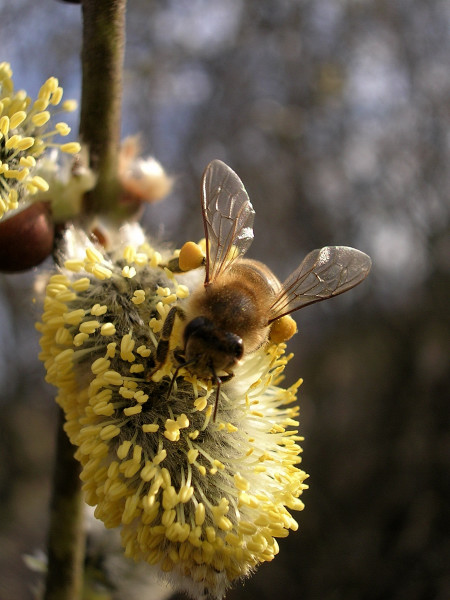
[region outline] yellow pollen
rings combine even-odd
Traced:
[[[80,152],[81,148],[80,144],[76,142],[70,142],[60,146],[61,151],[66,153],[73,154]]]
[[[198,526],[204,525],[203,524],[205,520],[206,510],[204,503],[199,503],[196,508],[195,511],[195,524]]]
[[[25,111],[18,111],[13,115],[11,116],[10,121],[10,129],[14,129],[20,125],[26,118],[27,114]]]
[[[136,351],[139,355],[145,358],[151,355],[151,350],[145,346],[143,345],[142,345],[138,347]]]
[[[119,393],[123,398],[130,399],[134,398],[135,392],[132,390],[128,388],[122,386],[119,390]]]
[[[126,458],[131,447],[131,441],[127,440],[121,444],[117,450],[117,456],[122,460]],[[113,463],[111,464],[116,464],[118,467],[117,463]]]
[[[85,253],[88,260],[95,263],[99,263],[103,262],[104,258],[101,252],[95,248],[93,247],[88,247]]]
[[[113,323],[109,322],[104,324],[101,327],[100,332],[102,336],[111,336],[115,334],[116,333],[116,329]]]
[[[107,356],[110,358],[114,358],[116,353],[116,346],[117,346],[116,342],[110,342],[107,346]],[[104,335],[103,332],[102,335]]]
[[[78,279],[80,280],[74,281],[71,285],[72,289],[73,289],[78,292],[86,291],[89,287],[90,283],[90,280],[86,277],[82,278]]]
[[[178,299],[177,298],[176,294],[170,294],[170,295],[164,298],[163,301],[164,304],[169,304],[174,302]]]
[[[161,288],[163,287],[158,287],[156,291],[156,293],[160,296],[164,297],[165,296],[169,296],[171,293],[171,291],[169,287]]]
[[[145,303],[145,291],[143,290],[136,290],[132,298],[132,302],[137,305],[142,304],[144,301]]]
[[[69,134],[71,130],[71,128],[64,122],[58,122],[60,123],[56,123],[55,127],[56,131],[62,136],[65,136]]]
[[[91,312],[91,314],[95,316],[100,316],[106,313],[107,311],[107,306],[105,305],[96,304],[92,307]]]
[[[123,267],[122,272],[122,276],[126,278],[133,278],[136,274],[136,269],[127,265]]]
[[[154,457],[153,461],[155,465],[159,464],[165,459],[167,455],[167,451],[163,449]]]
[[[112,424],[104,427],[102,429],[100,433],[100,438],[105,441],[109,440],[116,436],[120,434],[120,428]]]
[[[69,270],[72,271],[76,272],[80,271],[83,267],[83,261],[79,259],[69,259],[64,262],[64,267]]]
[[[60,364],[72,361],[74,355],[74,351],[71,349],[66,349],[57,354],[54,359],[56,363]]]
[[[143,424],[142,427],[143,432],[148,433],[154,433],[158,431],[159,427],[159,425],[157,424]]]
[[[155,251],[152,256],[150,260],[150,266],[153,267],[157,267],[161,261],[162,259],[162,257],[160,253],[156,251]]]
[[[77,108],[78,104],[77,101],[73,100],[67,100],[63,102],[62,107],[63,110],[69,112],[74,112]]]
[[[22,156],[20,159],[19,164],[24,167],[31,168],[32,168],[36,165],[36,161],[33,156]]]
[[[94,333],[96,329],[100,327],[100,323],[96,320],[92,320],[88,321],[85,321],[81,323],[79,328],[81,333],[86,333],[90,334]]]
[[[135,346],[135,342],[132,338],[130,334],[125,334],[122,338],[121,342],[120,355],[122,359],[129,362],[132,362],[136,359],[132,351]]]
[[[103,376],[105,380],[106,381],[112,385],[115,385],[119,386],[123,384],[123,379],[119,373],[115,371],[111,370],[104,373]]]
[[[234,476],[234,481],[237,488],[238,489],[242,491],[248,491],[250,487],[249,482],[238,473],[237,472]]]
[[[188,451],[187,455],[189,463],[192,464],[195,462],[198,457],[199,453],[199,451],[195,449],[192,449]]]
[[[31,119],[33,123],[35,126],[40,127],[42,126],[49,121],[50,117],[50,112],[48,111],[44,111],[34,114]]]
[[[189,296],[189,291],[188,287],[182,284],[179,284],[176,289],[176,294],[179,299],[186,298]]]
[[[84,342],[89,338],[89,334],[85,333],[79,333],[74,336],[74,340],[73,342],[76,347],[82,346]]]
[[[139,414],[142,412],[142,406],[138,404],[132,407],[125,408],[123,411],[126,416],[130,416],[134,415]]]
[[[91,368],[92,373],[97,374],[95,375],[100,374],[104,372],[109,369],[110,365],[110,361],[102,357],[96,360],[92,363]]]
[[[143,394],[145,393],[141,390],[140,390],[135,393],[134,397],[136,401],[142,404],[143,403],[145,403],[148,399],[148,394]]]

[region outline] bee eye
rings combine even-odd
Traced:
[[[209,329],[212,327],[211,321],[205,317],[201,316],[195,318],[187,324],[184,333],[184,337],[187,341],[191,336],[193,334],[200,332],[206,328]]]
[[[243,343],[242,339],[236,336],[235,337],[235,338],[230,346],[230,352],[235,358],[239,360],[243,355]]]

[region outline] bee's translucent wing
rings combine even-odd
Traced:
[[[204,173],[202,183],[202,211],[206,241],[206,269],[205,284],[209,284],[217,278],[219,274],[226,270],[235,259],[245,253],[253,239],[253,229],[254,211],[247,193],[239,177],[226,164],[219,160],[213,160],[207,167]]]
[[[307,305],[336,296],[356,286],[366,278],[371,268],[371,260],[369,256],[358,250],[343,246],[331,246],[314,250],[307,255],[300,265],[287,279],[282,285],[282,289],[271,307],[269,323],[283,316],[295,311]]]

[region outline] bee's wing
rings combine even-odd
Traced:
[[[369,256],[358,250],[343,246],[331,246],[314,250],[308,254],[299,266],[287,279],[283,284],[281,290],[270,309],[270,322],[310,304],[336,296],[352,288],[362,282],[367,276],[371,267],[371,260]]]
[[[206,167],[202,182],[202,211],[206,241],[206,269],[205,284],[211,283],[237,258],[245,253],[253,239],[253,229],[254,211],[247,193],[239,177],[226,164],[219,160],[214,160]]]

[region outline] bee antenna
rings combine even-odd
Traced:
[[[213,365],[211,365],[211,372],[213,376],[213,378],[217,386],[216,398],[215,401],[213,413],[213,422],[217,421],[216,420],[217,413],[219,401],[220,391],[222,380],[218,377],[216,373]]]
[[[171,380],[167,394],[166,400],[167,399],[168,401],[170,397],[177,377],[178,377],[179,372],[182,368],[190,365],[194,363],[196,359],[192,359],[192,360],[181,363],[176,369]]]
[[[221,381],[219,377],[216,382],[217,384],[217,389],[215,402],[213,414],[213,422],[215,422],[218,408],[219,398],[220,393]]]

